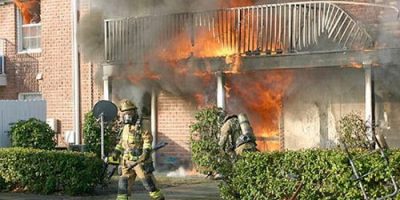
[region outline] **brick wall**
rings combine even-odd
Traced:
[[[2,6],[0,6],[0,38],[5,39],[5,54],[6,58],[5,63],[5,72],[7,75],[7,86],[0,86],[0,99],[15,99],[18,97],[18,93],[25,92],[37,92],[39,88],[39,85],[35,77],[38,71],[40,56],[40,54],[16,54],[16,24],[15,11],[14,4],[10,3]]]
[[[47,101],[47,117],[57,119],[60,121],[59,126],[59,132],[62,133],[73,129],[73,97],[72,86],[73,82],[72,78],[72,34],[71,36],[72,25],[71,21],[72,17],[70,1],[56,0],[42,0],[41,4],[42,32],[42,53],[43,59],[40,65],[40,70],[43,74],[43,79],[41,83],[41,91],[45,100]],[[59,141],[62,145],[64,141],[62,135],[59,137]]]
[[[191,153],[190,155],[189,134],[190,132],[189,127],[190,123],[194,121],[194,114],[196,110],[196,107],[179,97],[174,96],[170,94],[162,93],[158,97],[158,125],[157,141],[164,141],[169,143],[168,146],[159,151],[158,155],[160,164],[178,165],[186,165],[190,163]],[[176,163],[170,163],[176,160]]]
[[[11,3],[0,7],[0,38],[4,38],[7,40],[6,65],[6,71],[8,82],[8,86],[0,86],[0,99],[17,99],[20,92],[40,92],[47,103],[47,117],[59,120],[58,139],[60,145],[64,145],[63,132],[73,129],[73,93],[72,86],[73,82],[72,77],[72,39],[71,35],[72,25],[72,18],[70,1],[56,0],[42,0],[41,5],[42,42],[41,45],[42,52],[35,54],[17,54],[15,50],[16,33],[15,6]],[[101,97],[101,87],[96,85],[93,80],[98,66],[80,60],[81,96],[81,117],[82,121],[85,115]],[[90,11],[90,0],[84,0],[80,2],[80,14],[83,15]],[[43,73],[43,80],[38,81],[35,77],[39,73]]]

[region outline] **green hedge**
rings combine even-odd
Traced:
[[[97,184],[101,183],[102,179],[102,160],[98,159],[94,154],[62,151],[50,151],[26,148],[4,148],[0,150],[0,188],[11,190],[17,189],[36,193],[47,194],[60,191],[72,195],[92,192]]]
[[[283,199],[288,197],[294,192],[299,180],[303,182],[304,186],[297,198],[302,199],[312,200],[321,199],[363,199],[359,188],[357,182],[352,179],[352,171],[344,152],[339,150],[307,150],[303,151],[295,151],[264,153],[250,153],[246,154],[236,162],[231,172],[220,186],[221,196],[224,199],[240,199],[244,200],[263,199]],[[395,174],[397,179],[400,177],[400,150],[393,150],[388,153],[390,160],[390,165],[389,169],[385,167],[378,154],[361,158],[360,162],[356,162],[357,167],[361,169],[363,173],[367,173],[371,166],[379,169],[377,173],[372,173],[366,177],[365,182],[369,196],[375,199],[379,196],[390,193],[392,188],[385,187],[383,179],[387,180],[389,178],[385,174],[391,171]],[[357,152],[356,155],[364,155],[366,152]],[[299,177],[293,180],[294,175]]]
[[[85,147],[85,151],[96,153],[100,158],[101,152],[101,130],[100,123],[96,121],[96,119],[93,114],[93,112],[89,112],[85,114],[85,119],[83,127],[83,132]],[[105,124],[104,137],[104,149],[105,155],[107,155],[114,149],[116,144],[117,144],[117,139],[118,135],[117,126],[115,120],[111,123]]]
[[[55,133],[46,122],[41,121],[35,118],[31,118],[28,120],[21,120],[17,122],[10,127],[10,131],[11,145],[14,147],[29,147],[41,149],[51,150],[55,148],[56,144],[54,140]]]

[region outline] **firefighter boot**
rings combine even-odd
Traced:
[[[124,176],[120,176],[118,184],[118,195],[116,200],[128,200],[128,177]]]
[[[163,200],[165,199],[162,193],[156,186],[154,178],[152,174],[147,174],[142,181],[143,184],[145,188],[149,193],[151,200]]]
[[[152,191],[154,192],[149,192],[149,193],[151,200],[165,200],[165,199],[161,191],[157,189],[158,190]]]

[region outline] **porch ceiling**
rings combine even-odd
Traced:
[[[346,51],[305,52],[294,54],[270,55],[254,56],[240,57],[240,72],[259,70],[290,69],[311,68],[338,67],[346,67],[361,68],[364,63],[370,63],[372,66],[377,67],[385,65],[400,65],[400,48],[387,48],[383,49],[379,49],[359,51],[360,50]],[[231,64],[226,64],[226,57],[202,58],[197,58],[193,57],[188,59],[180,61],[180,64],[190,63],[192,65],[194,64],[200,68],[206,68],[211,66],[211,72],[228,71],[232,69]],[[107,62],[107,64],[114,65],[124,65],[124,62]],[[137,64],[141,64],[139,61]]]
[[[327,67],[362,67],[363,63],[370,63],[374,66],[378,67],[384,65],[398,65],[400,62],[400,48],[393,48],[389,49],[379,49],[364,51],[342,51],[320,52],[310,52],[287,55],[263,56],[245,57],[241,58],[241,71],[265,70],[280,69],[316,68]],[[225,62],[225,58],[202,59],[196,60],[201,63],[204,62],[210,62],[214,66],[211,71],[225,71],[232,68],[227,64]]]

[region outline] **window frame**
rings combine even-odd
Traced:
[[[43,96],[42,93],[38,92],[20,92],[22,93],[18,93],[18,100],[43,100]],[[25,98],[28,97],[35,97],[33,96],[40,97],[39,99],[33,98],[35,99]]]
[[[41,53],[42,49],[41,40],[41,31],[42,27],[41,23],[33,24],[23,24],[23,21],[21,12],[17,7],[16,10],[16,33],[17,31],[16,39],[17,49],[16,49],[18,54],[31,53]],[[24,37],[23,31],[24,28],[28,28],[31,27],[35,27],[38,29],[35,31],[39,31],[40,32],[37,37],[39,42],[38,43],[38,48],[26,48],[24,45],[24,40],[28,38],[28,39],[32,39],[25,36]]]

